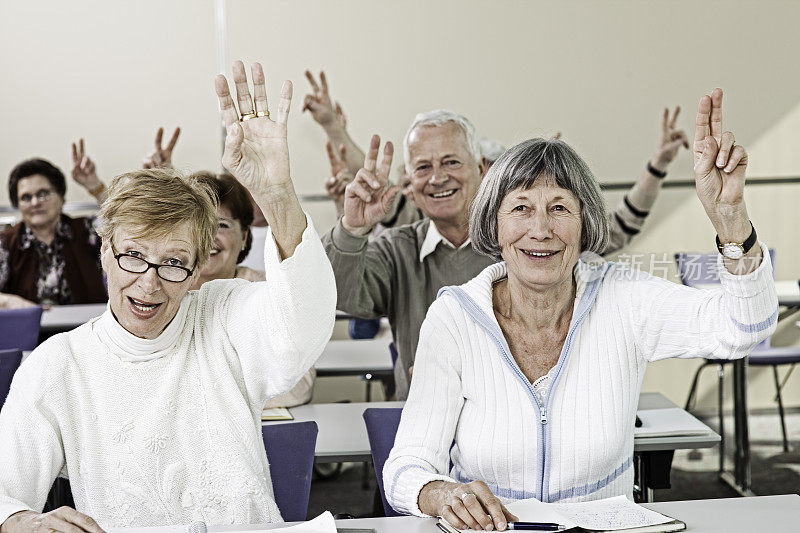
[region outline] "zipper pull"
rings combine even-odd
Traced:
[[[547,424],[547,415],[546,408],[542,407],[540,411],[540,420],[543,425]]]

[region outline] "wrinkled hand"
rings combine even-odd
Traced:
[[[159,127],[156,134],[155,141],[155,147],[154,151],[147,155],[143,161],[143,168],[147,169],[156,168],[172,168],[172,153],[176,144],[181,131],[180,127],[176,128],[166,147],[162,147],[162,139],[164,131],[163,127]]]
[[[716,229],[722,239],[726,226],[738,226],[734,228],[727,228],[746,232],[745,237],[749,234],[750,228],[744,207],[743,193],[748,155],[741,145],[735,145],[733,132],[722,130],[722,104],[723,94],[721,89],[717,88],[709,95],[704,95],[700,100],[697,113],[693,151],[697,194]]]
[[[84,139],[80,138],[78,145],[72,142],[72,159],[73,165],[71,173],[73,180],[88,190],[96,189],[101,183],[96,174],[96,170],[94,162],[86,155],[85,150]]]
[[[215,82],[215,87],[227,133],[222,163],[224,167],[254,195],[266,193],[274,186],[291,186],[289,171],[289,156],[287,140],[287,123],[292,95],[292,83],[288,80],[283,83],[277,116],[274,120],[268,116],[256,117],[240,122],[239,115],[230,94],[227,79],[222,75],[217,75]],[[243,116],[258,112],[268,112],[268,106],[264,75],[260,63],[251,64],[255,105],[249,91],[247,78],[242,61],[236,61],[233,66],[233,78],[236,86],[238,107]]]
[[[345,189],[343,226],[350,233],[356,235],[365,235],[384,218],[393,204],[394,198],[399,191],[398,185],[389,186],[389,176],[393,154],[393,147],[391,142],[387,142],[384,147],[384,154],[379,168],[376,169],[380,140],[379,135],[373,135],[368,152],[365,157],[364,167],[357,172],[354,180]]]
[[[662,124],[662,135],[657,150],[650,164],[659,170],[665,170],[674,159],[681,147],[689,148],[689,144],[687,134],[682,130],[676,129],[676,124],[677,118],[680,112],[680,107],[677,105],[671,118],[668,107],[664,109]]]
[[[508,520],[515,521],[519,519],[507,510],[483,481],[475,481],[465,484],[440,481],[434,481],[424,486],[419,496],[419,507],[423,513],[433,516],[440,516],[457,529],[494,530],[502,531],[506,529]]]
[[[28,300],[17,295],[11,294],[4,294],[0,296],[0,308],[5,309],[19,309],[33,307],[37,306],[37,304]]]
[[[320,82],[318,85],[311,71],[306,70],[305,75],[310,84],[312,89],[312,93],[306,94],[302,111],[309,111],[316,122],[323,126],[327,126],[336,123],[344,125],[344,116],[339,105],[335,109],[330,97],[328,87],[326,76],[323,70],[320,73]]]
[[[23,511],[10,516],[2,525],[2,533],[30,532],[39,533],[61,532],[66,533],[104,533],[104,531],[92,518],[69,507],[64,506],[47,513],[37,513],[33,511]]]
[[[325,188],[328,195],[334,202],[339,215],[343,214],[345,189],[349,183],[353,181],[354,175],[347,170],[346,162],[346,157],[347,153],[345,145],[340,145],[338,156],[330,142],[326,142],[326,148],[331,169],[331,176],[325,182]]]

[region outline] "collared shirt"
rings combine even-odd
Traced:
[[[435,251],[436,247],[440,242],[455,250],[461,250],[471,245],[471,239],[468,237],[466,241],[461,246],[457,247],[447,239],[441,235],[433,221],[431,222],[419,252],[419,262],[422,263],[426,257]]]

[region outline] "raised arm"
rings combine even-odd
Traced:
[[[748,160],[747,153],[743,147],[735,144],[734,133],[722,129],[722,107],[723,93],[721,89],[715,88],[710,95],[704,95],[700,100],[697,113],[693,148],[695,177],[697,194],[716,231],[720,243],[745,243],[754,231],[748,216],[743,194],[745,181],[745,172]],[[725,256],[724,265],[730,273],[740,275],[754,271],[760,265],[762,258],[761,246],[753,245],[742,257],[735,259]]]
[[[222,74],[216,77],[215,86],[223,119],[227,129],[223,159],[223,166],[246,187],[264,214],[283,259],[292,256],[306,227],[306,217],[302,210],[290,177],[287,137],[287,124],[292,95],[292,82],[284,81],[275,120],[270,117],[263,70],[258,62],[251,66],[255,99],[251,97],[243,62],[235,61],[233,68],[233,78],[236,85],[239,112],[231,97],[226,79]]]
[[[350,136],[346,129],[346,121],[341,107],[338,102],[334,105],[329,93],[327,78],[323,70],[320,74],[318,83],[311,72],[306,70],[305,75],[311,86],[311,93],[307,94],[304,100],[303,111],[309,111],[313,118],[324,130],[332,147],[345,146],[347,156],[345,162],[348,170],[354,175],[359,169],[365,154]]]
[[[166,146],[162,148],[162,140],[164,131],[164,127],[159,127],[156,133],[154,150],[143,159],[143,168],[147,169],[154,168],[172,168],[172,154],[181,131],[180,127],[176,128]]]
[[[685,132],[677,128],[676,124],[680,109],[679,105],[671,114],[668,108],[664,109],[662,119],[660,140],[654,154],[648,161],[644,170],[634,185],[627,193],[610,217],[611,234],[609,244],[604,253],[612,253],[626,245],[633,237],[639,233],[649,212],[657,198],[670,165],[682,147],[689,149],[688,139]]]
[[[71,174],[74,181],[86,189],[96,200],[100,204],[107,198],[107,192],[105,184],[98,178],[94,162],[86,155],[84,140],[82,137],[78,143],[72,143],[72,159],[73,165]]]

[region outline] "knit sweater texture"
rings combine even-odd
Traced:
[[[570,326],[560,357],[551,372],[552,380],[543,405],[515,361],[493,312],[492,284],[507,275],[505,262],[489,266],[478,277],[459,287],[446,288],[432,305],[422,326],[413,378],[395,442],[384,468],[384,485],[388,502],[400,512],[422,516],[417,502],[422,487],[434,480],[465,483],[481,479],[502,500],[535,498],[545,502],[590,500],[620,495],[632,497],[633,479],[632,459],[634,423],[641,383],[648,362],[674,357],[741,358],[774,330],[777,318],[777,300],[768,251],[762,244],[764,259],[756,271],[738,277],[728,273],[719,260],[721,288],[714,290],[693,289],[613,263],[590,264],[581,259],[575,267],[576,295]]]
[[[42,509],[52,483],[59,474],[69,478],[77,510],[95,518],[102,527],[154,526],[205,521],[208,525],[281,521],[280,513],[274,501],[269,466],[262,439],[260,416],[266,400],[290,390],[320,355],[330,336],[334,324],[336,293],[332,270],[310,219],[294,255],[281,261],[273,238],[268,235],[265,256],[267,281],[219,280],[205,283],[199,291],[190,291],[182,303],[183,308],[161,336],[173,334],[171,328],[180,327],[180,335],[155,358],[141,362],[123,361],[117,354],[121,345],[108,346],[108,336],[98,335],[100,317],[72,331],[52,337],[35,350],[18,369],[0,419],[0,523],[17,511]],[[129,344],[141,346],[133,337]]]

